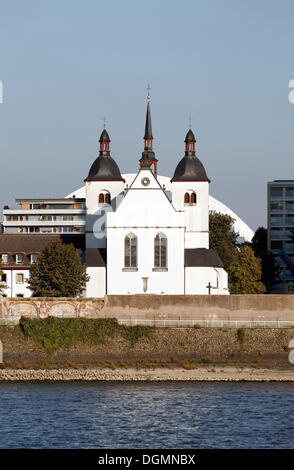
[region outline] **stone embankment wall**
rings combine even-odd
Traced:
[[[135,320],[160,320],[164,321],[177,320],[192,320],[249,321],[294,321],[294,295],[240,295],[222,296],[214,295],[210,296],[150,295],[138,295],[118,296],[107,296],[103,299],[78,299],[60,298],[44,299],[40,298],[22,299],[11,299],[0,297],[0,323],[17,323],[21,316],[28,316],[32,318],[44,318],[48,316],[97,318],[108,317],[115,317],[120,321]]]

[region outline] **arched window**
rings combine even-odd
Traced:
[[[194,192],[192,192],[190,196],[190,203],[192,204],[196,204],[197,200],[196,197],[196,193]]]
[[[100,193],[98,199],[98,203],[101,204],[110,204],[111,200],[110,195],[110,193],[106,191],[104,191]]]
[[[167,237],[162,233],[158,233],[155,238],[154,241],[154,267],[157,268],[167,268]]]
[[[184,195],[184,204],[187,205],[195,205],[197,202],[197,198],[196,193],[192,190],[188,190]]]
[[[137,237],[132,232],[125,237],[125,268],[136,268],[137,266],[137,245],[138,245],[137,241]]]

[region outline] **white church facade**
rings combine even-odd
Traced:
[[[185,141],[185,155],[180,161],[171,180],[170,197],[157,178],[157,161],[153,148],[153,140],[151,123],[150,100],[148,95],[147,110],[143,152],[138,173],[127,187],[118,167],[110,154],[110,137],[104,128],[100,138],[100,154],[91,167],[88,176],[85,180],[86,189],[86,247],[89,281],[87,287],[87,297],[96,297],[99,285],[99,296],[107,295],[152,294],[185,294],[189,295],[212,294],[228,294],[228,277],[221,260],[215,250],[209,249],[209,180],[202,164],[195,154],[195,138],[191,128],[187,133]]]

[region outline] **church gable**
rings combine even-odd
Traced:
[[[157,180],[150,170],[140,170],[134,180],[127,192],[122,202],[115,212],[107,214],[107,225],[112,226],[116,225],[123,226],[145,227],[149,226],[160,227],[174,226],[179,227],[184,227],[184,214],[176,211]]]

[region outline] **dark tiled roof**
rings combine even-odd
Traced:
[[[185,155],[180,161],[176,167],[175,172],[171,181],[209,181],[204,167],[200,160],[194,155]]]
[[[62,242],[68,244],[72,243],[80,252],[82,256],[85,249],[85,234],[71,235],[61,235],[23,234],[4,234],[6,233],[0,235],[0,254],[6,253],[9,254],[9,260],[7,264],[3,265],[3,268],[17,266],[21,268],[22,267],[31,265],[30,254],[41,253],[49,241],[60,238]],[[16,263],[15,254],[22,254],[24,255],[22,263]]]
[[[150,106],[150,102],[148,100],[147,106],[146,119],[145,126],[145,130],[144,139],[153,139],[152,131],[151,116]]]
[[[185,142],[196,142],[196,140],[193,132],[190,128],[186,135]]]
[[[185,267],[223,267],[222,261],[217,253],[214,249],[197,248],[195,249],[185,249]]]
[[[86,251],[86,256],[85,260],[88,267],[105,267],[106,265],[106,249],[92,248],[87,248]]]
[[[107,133],[106,129],[104,129],[101,134],[99,141],[100,142],[110,142],[110,138],[108,132]]]
[[[118,166],[114,160],[110,155],[104,155],[100,154],[96,159],[92,165],[90,169],[89,173],[85,181],[111,181],[115,180],[124,181],[122,177]]]

